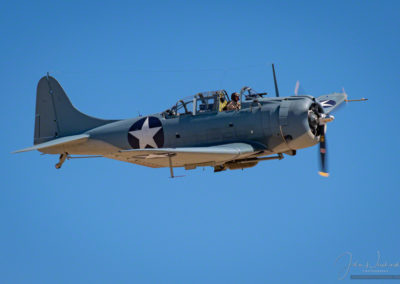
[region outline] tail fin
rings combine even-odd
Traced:
[[[80,134],[90,129],[115,121],[116,120],[105,120],[92,117],[84,114],[77,110],[71,103],[60,84],[51,76],[42,77],[38,83],[37,90],[35,120],[34,145],[61,137]]]

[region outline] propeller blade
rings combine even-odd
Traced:
[[[329,175],[327,168],[327,150],[326,143],[325,126],[323,125],[319,127],[321,127],[321,133],[319,146],[320,154],[320,169],[319,174],[324,177],[328,177]]]
[[[307,92],[303,89],[302,85],[301,85],[299,80],[297,80],[295,86],[294,91],[294,95],[296,96],[303,95],[307,95]]]
[[[297,96],[298,96],[298,95],[300,84],[299,80],[297,80],[294,91],[294,95]]]

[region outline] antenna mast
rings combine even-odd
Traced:
[[[279,92],[277,84],[276,76],[275,71],[274,64],[272,63],[273,78],[274,78],[275,89],[276,97],[279,97]]]

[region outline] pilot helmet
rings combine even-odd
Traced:
[[[236,92],[235,92],[231,94],[231,100],[236,101],[240,100],[239,99],[239,94]]]

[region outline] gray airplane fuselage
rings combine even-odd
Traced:
[[[312,133],[309,126],[308,117],[310,106],[315,102],[313,97],[307,96],[293,96],[295,97],[269,98],[260,99],[256,102],[243,102],[240,110],[198,113],[194,115],[190,113],[167,117],[164,113],[155,114],[148,116],[158,118],[161,122],[163,133],[163,148],[192,147],[215,145],[227,143],[244,142],[251,144],[261,149],[269,149],[265,153],[270,154],[287,152],[312,146],[318,143],[318,137]],[[66,151],[70,154],[104,154],[118,150],[128,150],[133,148],[128,139],[130,127],[144,117],[139,117],[130,119],[116,121],[87,131],[91,138],[83,145],[72,145]]]

